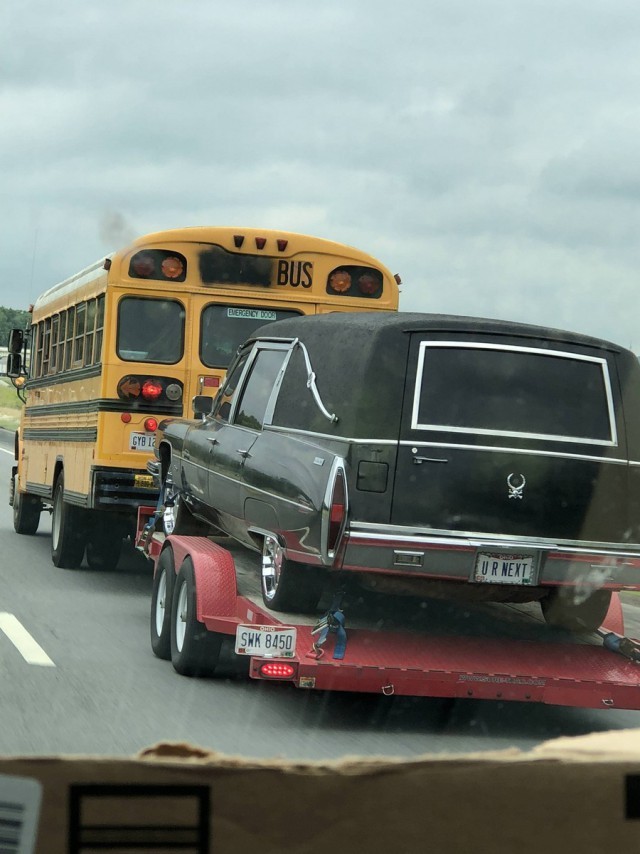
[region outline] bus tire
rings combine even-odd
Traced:
[[[317,609],[326,582],[326,572],[323,568],[296,563],[285,558],[283,550],[274,537],[265,537],[262,555],[261,590],[264,604],[271,610],[280,611],[290,611],[307,614],[314,613]]]
[[[53,494],[52,533],[52,561],[56,567],[73,569],[80,566],[84,555],[86,540],[85,520],[83,516],[82,509],[70,504],[64,500],[64,476],[61,471],[56,481]]]
[[[157,564],[154,576],[152,589],[150,623],[151,646],[154,654],[159,658],[165,660],[171,660],[171,625],[172,597],[175,581],[175,567],[172,549],[166,547],[161,554]]]
[[[195,579],[192,560],[188,556],[183,562],[176,578],[172,597],[171,612],[171,660],[175,671],[184,676],[213,676],[219,660],[223,637],[220,633],[209,632],[203,624],[197,620]]]
[[[36,533],[38,528],[42,509],[42,504],[40,499],[27,493],[21,493],[14,483],[13,492],[13,522],[15,533],[26,535],[32,535]]]
[[[600,589],[595,591],[583,601],[575,602],[575,592],[570,588],[555,588],[544,598],[540,600],[541,608],[545,621],[549,625],[575,632],[593,632],[601,626],[609,609],[612,594],[610,590]]]
[[[98,518],[94,518],[92,527],[90,531],[86,545],[86,558],[88,566],[93,570],[102,571],[113,570],[118,566],[123,544],[122,532],[119,524],[114,524],[100,514]],[[111,523],[111,530],[107,527]]]

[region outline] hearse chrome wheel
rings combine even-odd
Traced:
[[[268,602],[272,602],[277,593],[281,575],[283,562],[284,558],[282,549],[277,541],[271,537],[266,537],[263,545],[262,560],[262,586],[264,599]]]
[[[263,544],[261,578],[261,582],[263,601],[268,608],[278,611],[289,611],[301,613],[312,613],[316,610],[323,590],[327,571],[322,567],[310,566],[293,562],[287,559],[281,546],[273,536],[266,536]]]

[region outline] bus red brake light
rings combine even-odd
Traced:
[[[144,422],[144,427],[147,432],[155,432],[158,427],[158,423],[155,418],[149,417]]]
[[[380,281],[370,274],[364,274],[358,278],[358,287],[361,293],[368,295],[376,293],[380,286]]]
[[[131,268],[135,275],[142,278],[147,278],[153,276],[156,270],[156,264],[153,255],[147,252],[140,252],[134,256],[131,262]]]
[[[164,276],[169,279],[176,279],[182,276],[184,272],[184,265],[181,259],[175,256],[169,256],[162,261],[161,268]]]
[[[334,291],[338,293],[343,293],[349,290],[351,286],[351,277],[348,272],[341,270],[337,270],[332,273],[329,279],[329,287]]]
[[[163,386],[158,382],[149,378],[143,383],[141,391],[142,397],[148,400],[156,400],[163,394]]]
[[[346,487],[344,473],[340,468],[336,473],[331,500],[329,508],[329,526],[327,547],[329,552],[335,551],[343,531],[346,520],[347,503],[346,500]]]

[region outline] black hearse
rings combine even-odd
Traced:
[[[156,451],[170,498],[166,516],[168,530],[206,522],[262,552],[262,586],[265,602],[273,609],[313,610],[330,571],[356,572],[363,583],[382,591],[505,601],[540,601],[547,621],[577,630],[599,627],[607,611],[612,590],[640,587],[640,366],[634,354],[614,344],[575,333],[496,320],[413,313],[333,314],[280,321],[262,328],[240,350],[210,411],[202,400],[202,421],[177,420],[163,424]]]

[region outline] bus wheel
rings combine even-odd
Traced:
[[[13,521],[14,529],[18,534],[32,535],[36,533],[38,528],[42,509],[41,501],[36,497],[25,493],[21,493],[14,485],[13,490]]]
[[[55,566],[63,568],[76,568],[80,566],[84,554],[86,538],[85,521],[83,517],[82,509],[70,504],[64,500],[64,477],[61,472],[55,483],[53,498],[52,533],[52,561]]]
[[[120,528],[117,524],[110,530],[107,528],[108,520],[100,518],[95,520],[86,545],[86,558],[88,566],[92,569],[106,571],[115,569],[119,561],[122,549],[123,541]]]
[[[154,577],[152,590],[150,624],[151,646],[154,653],[159,659],[171,660],[171,606],[175,577],[175,567],[173,553],[170,548],[165,548],[158,561]]]
[[[187,676],[212,676],[218,663],[223,638],[221,634],[208,631],[203,623],[197,622],[196,611],[196,591],[192,558],[186,557],[177,576],[173,592],[171,608],[171,660],[174,668],[179,674]]]
[[[287,560],[279,543],[272,537],[265,537],[263,547],[261,581],[263,602],[268,608],[278,611],[292,611],[302,613],[311,613],[316,612],[326,579],[326,572],[321,568],[300,564]]]
[[[602,625],[608,611],[611,600],[611,590],[598,589],[584,600],[577,602],[575,598],[575,592],[570,588],[556,588],[540,601],[542,611],[545,621],[550,625],[576,632],[589,632],[594,631]]]

